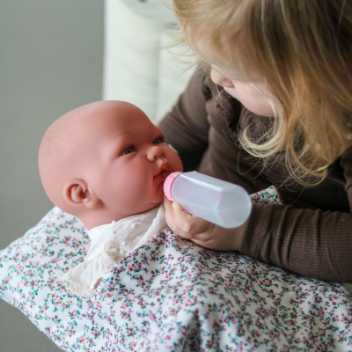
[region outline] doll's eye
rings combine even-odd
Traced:
[[[157,145],[160,144],[164,143],[165,141],[163,136],[160,136],[158,137],[153,140],[153,144]]]
[[[128,145],[127,147],[123,149],[120,155],[122,156],[123,155],[127,155],[136,151],[136,147],[133,145]]]

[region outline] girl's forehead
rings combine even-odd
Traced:
[[[191,46],[194,52],[200,59],[200,61],[204,63],[204,65],[212,68],[234,80],[247,81],[261,81],[259,72],[255,69],[256,65],[251,59],[247,57],[241,49],[241,45],[237,45],[231,50],[224,45],[224,47],[220,46],[214,46],[209,38],[200,38],[196,42],[192,42]]]
[[[211,68],[217,72],[221,74],[226,75],[227,78],[235,80],[239,80],[243,81],[244,80],[249,80],[249,78],[246,74],[242,72],[237,68],[229,68],[223,67],[217,64],[211,64]]]
[[[257,75],[253,73],[253,76],[249,73],[244,72],[239,68],[231,68],[223,67],[217,64],[211,64],[211,69],[225,76],[229,79],[236,81],[240,81],[246,83],[251,83],[255,82],[260,83],[258,82],[263,82],[263,79],[259,79]]]

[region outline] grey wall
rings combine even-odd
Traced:
[[[0,249],[19,237],[45,214],[51,206],[41,188],[36,168],[37,150],[42,133],[55,118],[73,107],[101,98],[103,41],[103,0],[0,0],[0,166],[1,170],[0,183]],[[25,319],[12,308],[0,302],[0,352],[11,352],[24,351],[28,352],[57,351],[55,347]]]

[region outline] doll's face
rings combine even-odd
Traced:
[[[166,144],[160,131],[139,108],[129,103],[116,101],[105,101],[88,104],[71,111],[55,121],[48,129],[43,137],[39,150],[38,166],[42,184],[50,200],[65,211],[79,217],[87,228],[93,227],[152,209],[161,204],[163,197],[162,184],[169,173],[182,170],[182,163],[176,151]]]
[[[127,106],[119,110],[118,114],[104,117],[104,122],[96,131],[99,142],[96,159],[91,161],[96,165],[98,171],[93,173],[90,178],[90,183],[94,191],[112,213],[122,217],[146,211],[155,207],[161,203],[163,199],[162,185],[167,175],[174,171],[178,171],[182,169],[181,161],[177,153],[165,142],[161,132],[140,110],[132,106]]]

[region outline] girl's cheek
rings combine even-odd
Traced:
[[[224,88],[225,91],[231,96],[237,99],[238,99],[238,93],[235,88]]]

